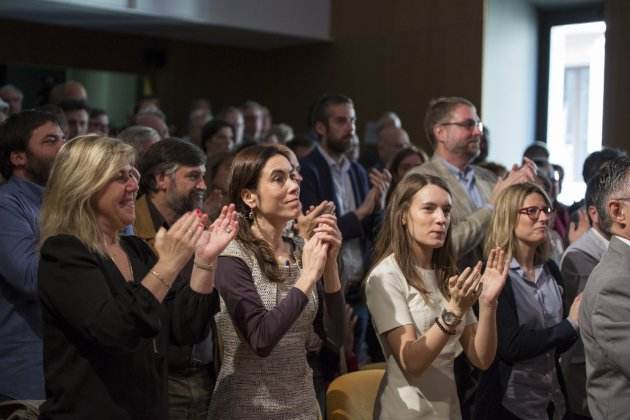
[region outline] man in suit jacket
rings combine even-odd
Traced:
[[[534,163],[527,158],[521,168],[514,167],[505,179],[497,181],[495,175],[487,170],[471,164],[480,152],[480,138],[484,127],[478,116],[475,107],[469,100],[459,97],[441,97],[430,102],[425,117],[425,131],[428,139],[435,149],[431,161],[409,171],[438,176],[445,180],[450,190],[453,204],[451,218],[453,254],[457,259],[459,268],[474,265],[482,256],[482,245],[495,201],[499,193],[510,185],[534,179],[536,168]]]
[[[565,301],[572,302],[578,294],[583,291],[590,275],[608,248],[610,235],[603,230],[595,205],[595,200],[601,193],[601,184],[597,175],[591,183],[589,181],[585,196],[586,208],[591,227],[566,249],[560,264],[560,269],[564,283]],[[583,341],[579,340],[561,356],[561,366],[565,381],[570,411],[576,419],[590,418],[587,402],[586,391],[586,371]]]
[[[366,334],[370,323],[363,297],[361,285],[366,269],[369,265],[369,258],[373,241],[380,225],[380,217],[391,176],[388,171],[371,170],[369,176],[361,165],[347,158],[346,153],[350,148],[352,140],[356,135],[356,115],[352,99],[342,95],[325,95],[318,100],[313,109],[311,119],[312,127],[319,139],[319,143],[312,152],[300,161],[303,180],[301,184],[300,197],[304,211],[319,204],[325,200],[334,202],[339,226],[343,239],[341,254],[342,262],[342,282],[346,290],[346,300],[354,307],[358,320],[355,332],[355,347],[358,351],[359,362],[366,361]],[[378,344],[374,343],[375,349],[378,353]],[[372,182],[371,188],[368,179]]]
[[[595,201],[601,225],[612,235],[608,249],[590,276],[583,293],[580,316],[580,330],[584,346],[586,361],[588,407],[593,419],[627,419],[630,406],[630,284],[628,276],[630,272],[630,158],[621,157],[604,166],[598,175],[602,191]]]

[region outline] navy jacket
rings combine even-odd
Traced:
[[[336,198],[334,183],[329,166],[319,149],[315,148],[311,153],[301,160],[301,174],[303,178],[300,193],[300,198],[303,208],[308,209],[311,205],[315,206],[325,200],[334,201],[337,211],[338,225],[344,240],[359,238],[367,239],[370,244],[375,237],[375,234],[380,226],[381,212],[377,211],[360,222],[354,212],[349,212],[345,214],[339,214],[340,204]],[[365,169],[359,164],[351,161],[350,176],[353,188],[352,189],[357,207],[362,204],[369,190],[368,176]]]

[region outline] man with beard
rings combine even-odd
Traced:
[[[325,200],[334,202],[338,220],[338,225],[343,237],[343,244],[341,252],[342,264],[342,281],[346,294],[346,300],[353,306],[358,319],[355,335],[355,351],[360,363],[367,362],[366,336],[369,323],[367,309],[363,301],[361,284],[366,268],[370,266],[369,258],[373,241],[379,228],[381,211],[384,206],[384,201],[391,177],[388,171],[371,170],[369,176],[361,165],[348,159],[345,153],[350,149],[356,129],[356,116],[353,101],[344,95],[325,95],[319,99],[313,108],[312,118],[313,130],[318,135],[319,143],[310,154],[301,161],[301,172],[303,179],[301,186],[301,199],[304,210],[316,206]],[[376,354],[372,353],[373,359],[378,353],[378,345],[374,342]],[[372,185],[368,184],[368,177]]]
[[[138,165],[141,175],[139,197],[136,203],[136,218],[133,226],[135,234],[153,246],[156,234],[161,226],[168,227],[186,212],[199,208],[203,205],[206,186],[204,179],[206,159],[204,153],[196,145],[176,138],[168,138],[153,144],[142,157]],[[215,369],[213,362],[215,359],[212,333],[215,329],[212,323],[212,330],[207,339],[201,343],[193,346],[181,346],[169,345],[167,350],[168,368],[168,393],[169,419],[206,418],[214,383]],[[173,285],[172,292],[188,283],[193,267],[192,257],[186,267],[180,272]],[[218,310],[218,295],[213,291],[215,300],[214,311]],[[165,300],[168,305],[174,293],[170,293]]]
[[[54,159],[66,139],[54,115],[43,112],[30,110],[14,114],[7,119],[0,132],[0,171],[8,181],[0,187],[0,220],[2,224],[0,231],[0,338],[0,418],[8,418],[11,414],[27,416],[22,418],[36,418],[38,405],[45,400],[42,346],[42,331],[37,284],[39,227],[38,220],[44,190]]]
[[[536,166],[531,160],[524,158],[525,164],[521,167],[514,166],[505,179],[497,180],[494,174],[471,163],[480,154],[480,138],[484,127],[478,116],[475,107],[469,100],[459,97],[442,97],[431,101],[425,115],[424,125],[427,137],[434,150],[433,159],[409,172],[434,175],[442,178],[446,181],[451,193],[452,203],[451,217],[453,254],[460,268],[474,265],[483,257],[482,248],[483,242],[494,204],[500,192],[512,184],[534,180]]]
[[[514,166],[509,174],[502,180],[497,180],[492,172],[471,163],[480,154],[480,139],[483,129],[483,125],[478,116],[474,105],[467,99],[460,97],[441,97],[430,102],[425,115],[424,126],[427,137],[434,150],[433,159],[408,172],[433,175],[442,178],[447,184],[451,193],[452,207],[450,215],[452,254],[459,268],[472,267],[483,258],[483,243],[495,202],[501,191],[513,184],[533,180],[536,172],[536,166],[531,160],[524,158],[526,163],[520,168]],[[463,419],[471,418],[469,412],[475,385],[471,377],[470,366],[463,355],[455,360],[455,372]]]

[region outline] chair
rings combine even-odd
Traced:
[[[327,420],[369,420],[373,419],[374,408],[380,384],[386,370],[380,369],[371,369],[353,372],[343,375],[337,378],[329,385],[326,396]]]
[[[377,362],[375,363],[369,363],[359,367],[359,370],[363,370],[380,369],[386,369],[387,363],[385,362]]]

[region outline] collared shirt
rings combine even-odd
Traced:
[[[475,206],[477,208],[483,208],[487,203],[476,186],[474,168],[470,165],[466,166],[463,171],[443,159],[442,161],[449,172],[455,177],[466,192],[471,201]]]
[[[41,316],[37,284],[37,275],[39,260],[38,244],[39,238],[39,230],[38,223],[44,187],[14,175],[4,184],[0,186],[0,220],[2,224],[0,231],[0,400],[8,398],[18,400],[45,400],[44,383]]]
[[[513,365],[502,404],[507,409],[521,418],[536,419],[547,418],[547,407],[551,401],[555,405],[554,418],[561,418],[565,410],[564,398],[559,385],[555,362],[555,348],[545,353],[530,359],[517,362]],[[559,287],[552,275],[541,265],[535,266],[535,281],[530,281],[519,263],[513,258],[510,264],[510,269],[509,273],[519,321],[519,325],[529,329],[542,329],[549,328],[563,321],[563,308],[561,292]]]
[[[355,210],[357,205],[350,172],[351,164],[348,158],[344,156],[337,162],[321,147],[317,146],[328,165],[331,172],[339,214],[343,215]],[[356,283],[362,280],[364,273],[364,266],[360,238],[357,238],[349,240],[345,240],[342,246],[341,253],[343,264],[342,280],[345,285]]]
[[[627,245],[630,246],[630,240],[626,238],[616,235],[615,235],[616,237]]]

